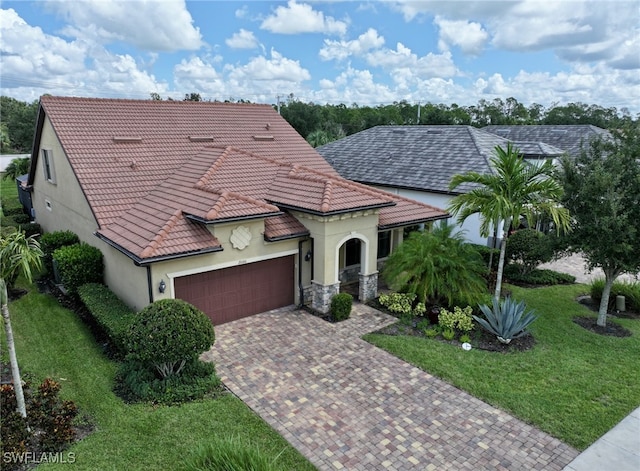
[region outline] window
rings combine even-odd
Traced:
[[[391,237],[392,231],[378,232],[378,245],[377,258],[379,259],[387,257],[391,251]]]
[[[53,156],[51,150],[42,149],[42,156],[44,176],[46,180],[52,183],[55,183],[55,176],[53,164]]]

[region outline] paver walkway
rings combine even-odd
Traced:
[[[605,278],[602,269],[597,268],[592,271],[588,271],[584,257],[580,254],[572,254],[568,256],[555,261],[540,265],[539,268],[544,269],[549,269],[563,273],[567,273],[576,277],[576,282],[588,284],[595,278]],[[630,274],[626,273],[619,276],[617,281],[623,282],[624,281],[631,282],[640,280],[640,273],[636,274]]]
[[[260,314],[216,327],[216,345],[202,356],[216,363],[217,369],[226,386],[281,434],[320,470],[341,469],[350,470],[443,470],[561,470],[578,455],[577,451],[554,438],[369,344],[359,338],[363,333],[375,330],[393,322],[393,318],[358,303],[351,319],[338,324],[331,324],[300,310],[286,309]]]

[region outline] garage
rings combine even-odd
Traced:
[[[176,278],[174,282],[176,298],[187,301],[206,313],[215,325],[221,324],[262,312],[289,305],[294,303],[294,255],[289,256]]]

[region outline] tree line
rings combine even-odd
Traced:
[[[482,99],[476,105],[460,106],[456,104],[412,103],[403,100],[384,105],[375,106],[321,104],[302,101],[290,94],[285,100],[272,105],[292,126],[315,147],[378,125],[468,125],[479,127],[490,125],[554,125],[588,124],[607,129],[617,129],[634,120],[627,108],[604,107],[595,104],[575,103],[546,107],[535,103],[527,107],[514,98],[488,100]],[[0,100],[1,153],[26,153],[31,151],[39,101],[28,103],[3,95]],[[200,93],[187,93],[183,101],[203,101]],[[158,93],[150,93],[150,100],[163,100]]]

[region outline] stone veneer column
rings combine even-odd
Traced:
[[[340,283],[325,285],[312,281],[312,308],[322,313],[326,313],[330,311],[331,298],[339,292]]]
[[[378,291],[378,272],[367,275],[359,274],[359,301],[363,303],[371,300],[376,298]]]

